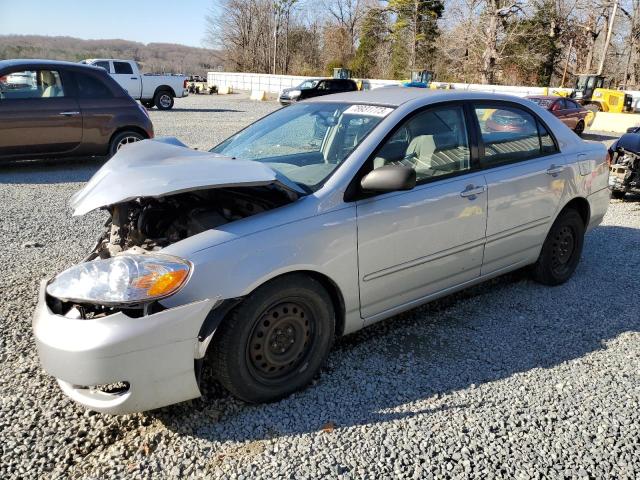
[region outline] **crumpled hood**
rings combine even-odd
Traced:
[[[305,194],[301,188],[263,163],[253,161],[235,160],[216,154],[198,151],[180,146],[178,141],[171,144],[162,141],[144,140],[124,147],[100,168],[83,188],[74,194],[70,201],[74,216],[81,215],[98,208],[132,200],[141,197],[158,197],[207,188],[269,185],[274,184],[296,195]]]

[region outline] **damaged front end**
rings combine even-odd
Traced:
[[[207,152],[201,152],[156,140],[138,142],[122,150],[101,168],[82,190],[73,195],[71,202],[75,216],[100,208],[108,210],[110,217],[96,246],[86,260],[110,258],[132,248],[139,248],[145,251],[155,251],[186,238],[219,226],[290,203],[306,193],[299,186],[280,175],[263,163],[231,159]]]
[[[142,141],[121,150],[96,173],[83,189],[76,193],[70,201],[76,216],[97,209],[105,209],[110,215],[94,248],[81,263],[56,276],[47,287],[47,303],[53,312],[71,318],[96,318],[123,311],[134,318],[162,311],[161,299],[174,294],[187,282],[191,269],[189,260],[165,255],[161,250],[170,245],[195,235],[290,203],[300,197],[304,191],[262,163],[232,159],[159,141]]]
[[[613,144],[610,150],[611,160],[609,180],[609,186],[612,191],[612,195],[617,198],[621,198],[627,193],[633,193],[640,194],[640,134],[632,133],[627,133],[621,137],[618,141]]]

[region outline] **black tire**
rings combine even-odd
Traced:
[[[258,403],[278,400],[308,385],[324,363],[334,340],[335,328],[335,314],[330,296],[319,282],[303,274],[291,274],[276,279],[258,288],[227,316],[215,334],[211,347],[211,359],[213,370],[221,385],[235,396],[247,402]]]
[[[574,131],[578,136],[582,136],[583,133],[585,129],[585,122],[582,120],[580,120],[576,126],[574,130]]]
[[[617,199],[624,199],[626,192],[618,190],[612,190],[611,195],[612,198]]]
[[[552,226],[543,245],[539,258],[533,267],[533,278],[540,283],[552,286],[559,285],[567,281],[573,274],[579,262],[583,246],[585,226],[582,218],[577,211],[570,209],[561,213]]]
[[[168,110],[172,108],[174,104],[174,100],[173,96],[170,91],[166,90],[162,90],[157,92],[154,98],[154,103],[156,107],[160,110]]]
[[[122,131],[112,137],[109,147],[109,158],[116,154],[119,149],[123,146],[130,143],[134,143],[141,140],[145,139],[145,136],[137,132],[133,131]]]

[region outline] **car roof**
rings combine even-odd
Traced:
[[[529,99],[554,100],[560,99],[565,97],[551,95],[532,95],[525,98]]]
[[[406,103],[423,100],[425,104],[449,101],[472,100],[500,100],[510,102],[523,103],[522,98],[509,95],[475,91],[451,90],[435,90],[422,88],[398,87],[377,88],[370,90],[348,92],[322,96],[304,100],[304,102],[339,102],[359,104],[370,104],[397,107]]]
[[[43,67],[58,67],[62,66],[67,68],[84,69],[97,69],[98,67],[72,62],[64,61],[40,59],[9,59],[7,60],[0,60],[0,69],[18,67],[24,68]]]

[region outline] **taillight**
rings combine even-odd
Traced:
[[[183,82],[183,89],[186,89],[187,88],[188,80],[185,78]]]
[[[607,152],[606,156],[606,160],[605,160],[608,166],[610,166],[612,160],[610,152]]]

